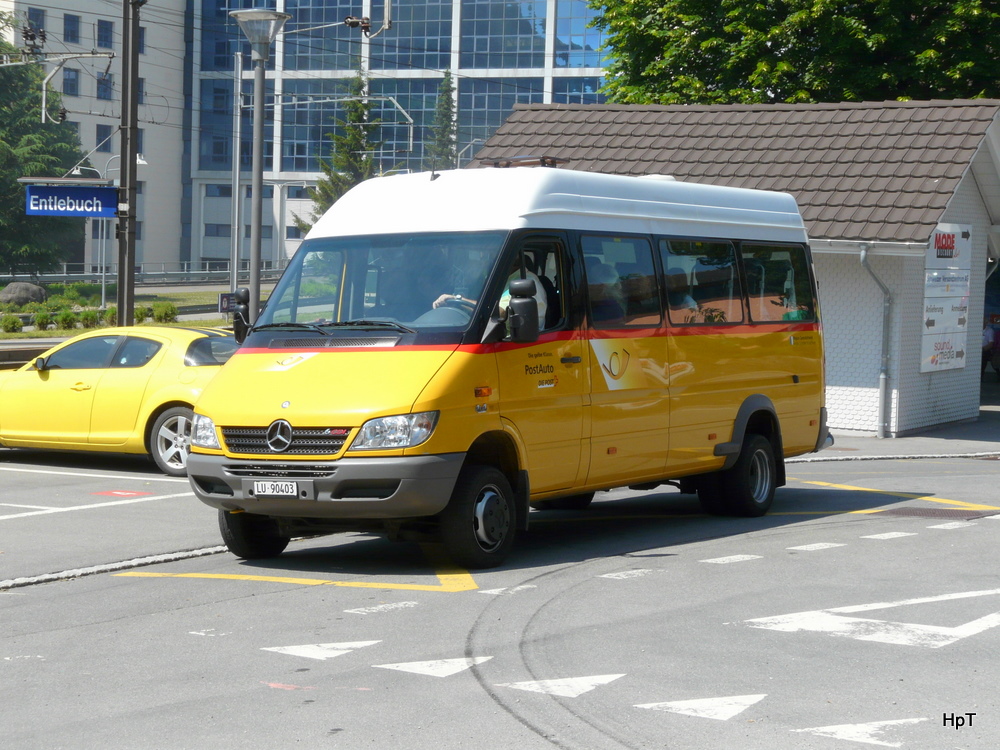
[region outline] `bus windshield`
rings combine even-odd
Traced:
[[[432,330],[464,331],[468,327],[507,235],[506,231],[475,233],[437,233],[394,235],[373,235],[309,239],[302,244],[275,288],[254,327],[288,324],[324,326],[356,323],[396,325],[415,331]]]

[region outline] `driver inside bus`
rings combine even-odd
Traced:
[[[501,297],[499,304],[501,318],[505,318],[510,299],[509,285],[511,281],[523,278],[533,280],[535,284],[535,299],[537,304],[539,321],[544,321],[547,309],[547,301],[545,289],[537,275],[529,268],[525,267],[522,274],[521,257],[520,254],[515,260],[511,271],[508,276],[507,285]],[[466,298],[461,295],[444,293],[440,295],[433,303],[434,308],[442,307],[450,302],[467,305],[473,307],[478,304],[477,300]]]

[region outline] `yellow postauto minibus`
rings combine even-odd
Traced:
[[[236,325],[242,345],[204,390],[196,404],[188,472],[196,496],[218,510],[223,540],[235,555],[253,559],[281,554],[291,537],[361,529],[386,531],[394,538],[438,537],[460,566],[487,567],[502,563],[534,507],[583,509],[600,490],[626,486],[645,489],[668,483],[694,494],[710,513],[756,516],[766,513],[785,477],[783,458],[819,450],[829,441],[824,404],[823,342],[815,280],[803,221],[793,198],[786,194],[687,183],[662,177],[625,177],[539,166],[394,175],[365,181],[345,194],[312,228],[251,326]]]

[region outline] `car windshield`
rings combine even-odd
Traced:
[[[476,233],[434,233],[411,235],[380,235],[310,239],[303,243],[270,297],[255,327],[365,327],[407,331],[436,330],[466,330],[506,237],[506,232]]]

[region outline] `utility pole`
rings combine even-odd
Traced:
[[[121,128],[121,164],[118,214],[119,244],[118,260],[117,311],[119,325],[130,326],[134,324],[135,257],[137,202],[137,176],[136,163],[138,132],[138,72],[139,50],[139,10],[148,0],[123,0],[123,47]]]

